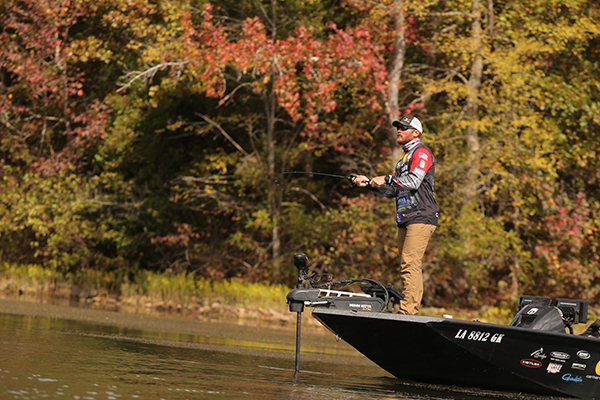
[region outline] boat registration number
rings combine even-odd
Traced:
[[[475,341],[486,342],[488,341],[494,343],[501,343],[503,338],[505,334],[487,332],[477,331],[471,331],[464,329],[459,329],[455,336],[456,339],[462,339]]]

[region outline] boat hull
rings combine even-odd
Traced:
[[[477,388],[555,396],[567,396],[589,399],[600,399],[600,339],[485,323],[433,317],[355,311],[323,307],[315,307],[313,316],[337,335],[385,370],[398,378],[438,384],[477,387]]]

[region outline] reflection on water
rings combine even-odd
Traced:
[[[465,399],[488,398],[466,391],[454,394],[396,380],[342,343],[337,344],[330,333],[304,333],[299,379],[294,383],[293,376],[295,340],[293,330],[262,329],[220,324],[221,329],[230,329],[230,334],[196,335],[129,329],[61,319],[0,314],[0,399],[140,399],[287,399]]]

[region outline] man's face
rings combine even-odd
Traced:
[[[397,130],[397,143],[402,146],[408,143],[419,136],[419,131],[411,127],[400,125]]]

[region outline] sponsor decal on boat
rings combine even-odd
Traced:
[[[585,370],[587,366],[586,364],[578,363],[574,362],[571,366],[572,369]]]
[[[600,375],[600,361],[596,364],[595,371],[596,375]]]
[[[503,338],[506,334],[493,333],[489,332],[473,331],[469,331],[465,329],[459,329],[454,338],[459,339],[464,339],[473,341],[486,342],[497,343],[501,343]]]
[[[594,375],[586,375],[586,377],[587,379],[600,380],[600,376]]]
[[[543,348],[541,348],[531,353],[531,356],[535,358],[542,359],[548,358],[547,357],[544,353]]]
[[[586,360],[590,358],[591,356],[589,352],[585,350],[581,350],[577,352],[577,356],[581,359]]]
[[[542,364],[540,361],[532,359],[522,359],[520,362],[522,365],[531,368],[539,368],[543,365]]]
[[[565,374],[562,377],[563,380],[569,382],[581,383],[582,382],[582,378],[579,376],[574,376],[569,373]]]
[[[558,351],[554,351],[550,353],[551,359],[555,361],[563,362],[569,359],[570,359],[571,356],[569,354],[562,352]]]
[[[553,373],[555,374],[560,372],[562,368],[562,364],[550,363],[549,363],[547,367],[547,372],[549,373]]]
[[[349,303],[349,307],[355,308],[359,308],[363,310],[370,310],[372,309],[370,304],[366,303],[368,304]]]

